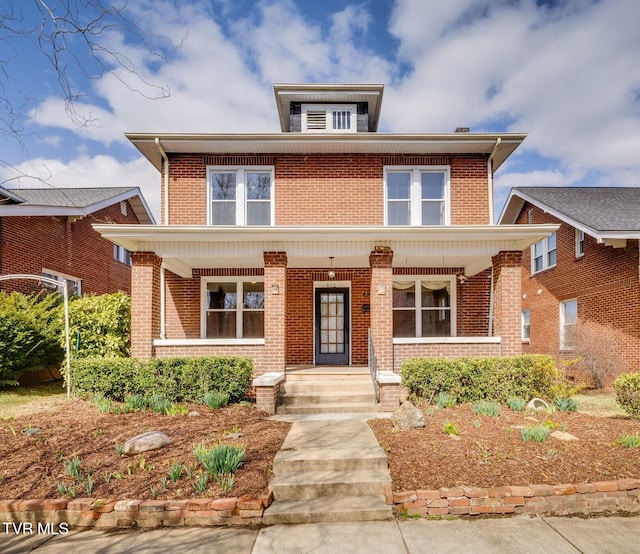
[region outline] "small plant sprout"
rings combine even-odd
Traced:
[[[72,458],[66,461],[64,465],[65,467],[65,471],[70,477],[75,478],[79,478],[81,474],[81,460],[75,453]]]
[[[216,391],[210,391],[205,394],[204,399],[205,404],[212,409],[219,409],[228,404],[229,398],[229,394]]]
[[[197,464],[193,464],[191,465],[185,466],[185,473],[188,480],[191,481],[194,479],[196,470],[197,468]]]
[[[623,433],[616,441],[616,443],[626,448],[636,448],[640,447],[640,437],[639,433],[631,434]]]
[[[443,432],[448,435],[458,435],[458,430],[457,426],[453,423],[446,421],[443,427]]]
[[[447,408],[455,406],[457,402],[455,397],[449,393],[444,391],[440,391],[436,396],[434,400],[437,406],[441,409]]]
[[[171,466],[168,472],[167,471],[169,478],[173,483],[178,482],[181,476],[182,472],[182,465],[178,462],[174,462]]]
[[[103,472],[103,478],[106,484],[109,484],[110,481],[113,476],[114,475],[110,472]]]
[[[116,444],[115,447],[116,454],[119,456],[122,456],[123,450],[123,445],[119,444]]]
[[[89,496],[92,495],[94,486],[94,481],[92,477],[88,475],[85,485],[85,491]]]
[[[481,424],[482,423],[478,420],[474,420],[473,423],[474,428],[479,428]]]
[[[522,439],[525,441],[543,442],[547,440],[549,436],[550,432],[549,428],[545,425],[535,425],[537,426],[523,427],[521,433]]]
[[[484,400],[480,400],[475,403],[473,407],[473,410],[476,415],[484,415],[494,417],[498,417],[501,411],[500,406],[497,402],[488,401]]]
[[[166,414],[170,416],[183,416],[187,415],[188,411],[188,406],[176,403],[172,403],[167,410]]]
[[[151,495],[154,500],[157,499],[159,493],[157,488],[155,486],[151,486],[150,489]]]
[[[65,483],[58,481],[60,482],[56,482],[56,487],[59,495],[61,496],[65,496],[67,492],[67,489]]]
[[[208,488],[208,477],[207,473],[200,471],[196,480],[194,484],[194,489],[198,495],[204,495]]]
[[[526,400],[520,397],[509,397],[507,400],[507,405],[511,410],[519,412],[523,411],[526,406]]]
[[[560,397],[555,400],[555,405],[559,411],[564,411],[577,412],[577,403],[572,398]]]
[[[168,487],[168,478],[164,476],[159,479],[159,483],[161,488],[163,492],[166,492]]]
[[[93,397],[93,402],[96,407],[100,413],[108,413],[112,412],[112,401],[108,398],[101,395],[97,395]]]

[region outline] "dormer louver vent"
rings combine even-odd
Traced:
[[[307,120],[307,130],[320,130],[324,131],[326,128],[326,110],[319,111],[315,110],[313,111],[309,110],[306,112]]]

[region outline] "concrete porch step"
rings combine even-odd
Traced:
[[[320,498],[290,501],[275,502],[265,511],[263,521],[266,525],[286,524],[370,521],[378,521],[389,520],[393,518],[391,506],[387,505],[384,500],[376,496],[366,496],[350,497],[338,497]]]
[[[280,397],[281,405],[288,406],[296,405],[299,406],[312,404],[365,403],[375,404],[375,393],[371,390],[361,392],[353,391],[339,391],[335,390],[331,392],[297,392],[295,393],[287,392]]]
[[[366,403],[330,403],[299,405],[281,405],[277,407],[276,412],[279,415],[298,414],[302,415],[307,414],[361,413],[370,412],[375,412],[379,410],[379,406],[371,401]]]
[[[358,448],[341,447],[330,450],[323,448],[312,448],[301,451],[297,450],[280,450],[274,459],[273,470],[275,474],[282,476],[310,471],[351,471],[364,469],[386,471],[388,467],[388,458],[381,447]]]
[[[312,499],[320,497],[370,496],[377,496],[384,499],[385,491],[385,485],[391,485],[391,480],[388,471],[376,470],[348,470],[346,471],[306,471],[296,474],[276,475],[270,483],[270,487],[273,492],[275,501]]]
[[[373,392],[373,384],[371,378],[352,380],[312,380],[308,379],[293,381],[289,381],[287,376],[287,380],[281,386],[281,393],[289,394],[304,393],[332,393],[337,391],[342,392]]]

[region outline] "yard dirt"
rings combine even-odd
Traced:
[[[613,417],[601,417],[577,413],[556,411],[551,414],[516,412],[503,406],[498,417],[473,414],[473,405],[463,405],[452,408],[439,409],[430,405],[426,410],[426,427],[403,431],[396,430],[390,420],[372,420],[370,424],[381,445],[387,452],[394,490],[434,489],[457,486],[490,487],[579,483],[640,477],[640,448],[625,448],[615,443],[621,434],[640,434],[640,421]],[[522,440],[521,428],[545,424],[553,430],[565,431],[576,437],[577,441],[565,441],[550,437],[543,443]],[[458,430],[457,437],[448,436],[443,430],[446,423],[454,424]]]
[[[92,403],[77,399],[62,401],[57,397],[48,406],[45,399],[37,400],[37,411],[16,410],[15,417],[0,420],[0,499],[58,498],[58,482],[76,488],[76,496],[101,498],[166,499],[186,499],[200,496],[221,497],[225,495],[214,482],[203,496],[194,491],[195,479],[189,480],[184,471],[176,484],[167,478],[164,491],[162,483],[174,461],[196,469],[193,447],[202,441],[209,446],[222,442],[246,448],[245,461],[236,473],[233,488],[226,496],[259,495],[267,492],[274,457],[290,428],[290,424],[268,420],[268,416],[252,407],[233,405],[216,411],[197,404],[188,409],[199,411],[199,416],[168,416],[149,413],[101,414]],[[503,406],[499,417],[475,415],[470,404],[440,410],[433,406],[425,407],[426,427],[408,431],[396,431],[389,420],[371,420],[371,427],[388,455],[394,490],[411,490],[458,486],[498,487],[511,485],[576,483],[640,477],[640,449],[627,449],[615,443],[622,433],[640,434],[640,421],[618,417],[608,417],[566,412],[530,414],[512,411]],[[135,435],[153,430],[164,431],[173,441],[169,447],[128,458],[117,454],[116,447]],[[552,438],[543,443],[525,442],[521,437],[521,427],[543,423],[576,436],[580,440],[567,442]],[[82,461],[83,478],[79,481],[67,476],[64,463],[75,455]],[[447,422],[458,426],[457,439],[444,434],[443,427]],[[94,484],[90,495],[85,489],[89,470]],[[40,428],[38,433],[28,436],[25,429]],[[243,433],[239,438],[228,438],[235,433]]]
[[[226,496],[259,495],[267,493],[273,460],[289,429],[289,424],[269,420],[265,414],[252,407],[232,405],[216,411],[202,405],[190,405],[189,410],[200,412],[198,416],[169,416],[152,413],[102,414],[92,403],[77,399],[62,402],[58,399],[42,412],[44,402],[39,402],[40,412],[22,415],[0,421],[0,499],[22,499],[55,498],[62,496],[58,491],[58,482],[74,488],[77,497],[149,499],[186,499],[200,496],[221,497],[225,495],[217,484],[211,482],[206,494],[199,495],[194,489],[195,479],[189,480],[184,470],[179,482],[173,483],[166,474],[174,461],[195,468],[197,463],[193,453],[194,445],[204,442],[208,447],[220,443],[242,446],[246,451],[244,462],[236,472],[233,488]],[[149,431],[163,431],[173,440],[168,447],[130,457],[118,456],[116,446],[137,435]],[[72,478],[65,472],[65,462],[75,455],[80,459],[83,476],[80,480]],[[88,471],[94,484],[90,495],[86,490]],[[24,430],[39,428],[39,433],[28,436]],[[241,433],[240,438],[228,438],[235,433]]]

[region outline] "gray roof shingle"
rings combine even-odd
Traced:
[[[20,205],[25,206],[73,207],[80,208],[85,208],[109,199],[126,192],[134,190],[134,187],[97,187],[95,188],[75,188],[19,189],[12,191],[18,194],[25,201]]]

